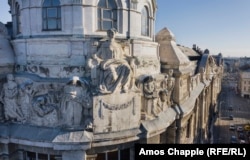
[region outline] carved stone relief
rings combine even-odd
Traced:
[[[104,94],[108,94],[119,91],[123,92],[127,92],[129,88],[129,85],[131,77],[131,69],[127,59],[129,58],[129,57],[125,55],[124,51],[120,44],[118,44],[115,40],[115,36],[116,32],[115,29],[107,30],[108,40],[102,43],[97,53],[93,54],[91,58],[88,61],[88,67],[91,68],[91,81],[92,79],[94,85],[97,85],[97,91],[100,93]]]
[[[115,94],[111,94],[95,96],[93,102],[93,122],[93,129],[95,133],[112,132],[130,129],[133,128],[138,127],[141,115],[141,100],[140,95],[137,94],[132,92],[128,92],[130,93]]]
[[[41,77],[48,77],[67,78],[75,76],[80,76],[84,75],[85,71],[85,68],[82,66],[58,66],[56,67],[36,65],[16,65],[15,67],[15,71],[18,72],[26,72],[39,75]]]
[[[28,123],[40,126],[64,126],[68,128],[75,129],[75,128],[84,127],[90,130],[92,129],[92,118],[93,114],[92,105],[93,107],[92,97],[89,91],[89,84],[85,79],[81,80],[79,77],[75,76],[69,80],[66,84],[55,82],[54,83],[38,82],[32,81],[31,79],[22,77],[15,77],[10,73],[7,77],[7,82],[3,86],[0,99],[0,112],[3,114],[0,114],[0,121],[11,122],[15,122]]]
[[[63,94],[61,104],[60,112],[62,125],[66,127],[72,127],[70,128],[78,127],[81,125],[83,125],[83,121],[90,117],[91,115],[90,110],[92,106],[89,93],[88,92],[88,84],[85,82],[80,80],[79,77],[74,76],[67,84],[64,88],[63,90]]]
[[[155,79],[151,76],[147,76],[143,81],[143,92],[145,100],[144,104],[144,108],[143,109],[148,116],[155,116],[160,112],[158,107],[157,105],[158,91],[156,90],[156,86]]]
[[[168,82],[167,80],[168,84],[167,87],[169,94],[168,99],[169,105],[172,105],[173,103],[173,95],[175,84],[175,78],[173,76],[173,71],[171,68],[168,72]]]
[[[3,88],[1,93],[1,97],[0,99],[4,106],[4,112],[5,120],[10,121],[16,121],[20,122],[24,120],[24,116],[23,116],[22,112],[17,103],[18,95],[18,86],[13,75],[12,74],[8,74],[7,77],[7,81],[8,82],[4,83]]]

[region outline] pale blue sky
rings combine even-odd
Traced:
[[[215,54],[222,53],[224,57],[231,56],[231,57],[238,56],[250,56],[250,0],[157,0],[158,6],[156,17],[156,32],[160,31],[162,28],[166,27],[172,31],[176,38],[176,42],[187,47],[191,47],[194,43],[202,49],[209,49],[211,54]],[[0,0],[0,21],[4,23],[10,20],[9,7],[7,4],[7,0]]]

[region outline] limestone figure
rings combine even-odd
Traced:
[[[99,73],[95,70],[97,69],[101,70],[100,71],[99,84],[98,88],[100,93],[112,93],[116,91],[121,91],[126,92],[128,89],[130,80],[131,70],[131,69],[126,59],[127,58],[120,44],[118,44],[115,40],[116,29],[111,29],[107,31],[108,39],[108,40],[103,43],[100,47],[100,49],[96,52],[98,53],[93,54],[91,61],[92,61],[92,64],[96,64],[98,66],[97,68],[93,67],[94,71],[93,70],[91,74],[95,74]],[[92,78],[96,76],[92,75]]]
[[[168,72],[168,78],[167,82],[168,82],[167,88],[168,92],[168,100],[167,101],[170,107],[173,103],[173,93],[175,85],[175,78],[173,76],[173,69],[170,69]]]
[[[87,115],[91,106],[90,101],[90,97],[87,92],[88,92],[88,88],[86,83],[80,80],[80,78],[76,76],[74,76],[67,84],[64,88],[63,91],[61,106],[60,111],[61,109],[61,117],[62,125],[68,127],[76,127],[80,125],[81,125],[84,120],[84,119],[83,115]]]
[[[143,92],[145,99],[145,107],[144,109],[147,115],[152,116],[153,114],[153,116],[157,114],[158,113],[157,108],[154,108],[158,106],[156,106],[158,95],[158,94],[156,90],[156,86],[154,78],[151,76],[146,76],[148,77],[144,78],[143,83]]]
[[[23,117],[26,121],[27,120],[30,118],[31,104],[32,99],[34,91],[33,93],[33,91],[32,86],[33,82],[29,80],[26,81],[20,85],[18,95],[18,101],[17,99],[18,105],[19,105],[22,112]]]
[[[3,85],[3,89],[1,93],[1,101],[4,105],[4,110],[5,120],[10,121],[8,120],[15,121],[21,121],[23,120],[22,116],[23,117],[22,113],[19,107],[18,106],[17,102],[18,94],[18,86],[13,75],[14,74],[8,74],[7,77],[7,82]]]

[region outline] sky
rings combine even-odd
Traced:
[[[157,7],[155,29],[156,33],[165,27],[169,29],[175,36],[177,44],[192,48],[193,44],[195,44],[203,50],[208,49],[210,53],[216,55],[220,53],[225,57],[241,57],[250,56],[250,0],[157,0]],[[0,21],[5,23],[11,19],[9,12],[9,7],[6,0],[0,0]]]

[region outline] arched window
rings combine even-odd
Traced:
[[[141,13],[141,34],[144,36],[149,36],[149,15],[147,7],[144,6]]]
[[[116,28],[117,30],[117,6],[114,0],[100,0],[98,4],[98,28],[99,30],[103,30],[105,31],[112,28]]]
[[[44,0],[43,5],[42,12],[43,26],[43,30],[61,30],[61,12],[60,1],[58,0]]]
[[[21,23],[20,14],[21,16],[20,12],[20,8],[18,3],[17,2],[15,6],[16,20],[16,28],[17,34],[21,33]]]

